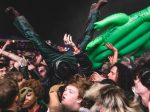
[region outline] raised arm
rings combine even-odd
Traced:
[[[69,34],[65,34],[64,37],[64,43],[65,45],[69,45],[72,49],[74,54],[76,54],[80,53],[80,50],[75,44],[72,40],[72,36]]]
[[[112,65],[116,63],[117,63],[118,59],[118,51],[112,44],[108,43],[106,44],[107,48],[109,48],[113,53],[113,55],[112,56],[108,56],[108,58],[110,62]]]
[[[90,8],[90,12],[89,13],[87,26],[83,36],[83,38],[79,45],[81,51],[84,51],[87,45],[91,40],[93,36],[95,29],[94,28],[94,24],[97,20],[98,22],[99,15],[100,17],[99,13],[99,9],[107,3],[107,0],[98,0],[98,2],[97,3],[93,3]]]
[[[27,62],[25,58],[19,57],[19,56],[9,52],[5,51],[4,50],[0,49],[1,54],[11,59],[16,61],[17,62],[15,67],[23,74],[23,76],[26,80],[29,79],[28,69],[27,66]]]
[[[61,52],[58,52],[52,48],[52,46],[47,45],[45,41],[41,38],[39,34],[36,33],[31,25],[28,21],[24,16],[16,15],[14,19],[15,19],[14,22],[15,27],[22,33],[22,35],[33,43],[41,54],[43,58],[47,64],[48,66],[52,66],[50,65],[55,61],[59,60],[63,60],[68,62],[72,62],[76,63],[75,57],[74,57],[72,53],[73,52],[69,53],[68,52],[63,54],[63,56]],[[15,9],[10,7],[6,9],[8,14],[9,13],[15,14],[16,10]]]
[[[80,48],[78,48],[72,40],[72,36],[67,34],[65,34],[64,37],[64,42],[65,44],[70,46],[73,50],[73,52],[77,60],[79,67],[79,73],[82,74],[86,74],[84,75],[88,76],[92,70],[92,64],[88,57],[86,53],[80,50]]]
[[[11,59],[16,61],[22,66],[27,66],[27,63],[25,59],[21,57],[19,57],[19,56],[14,54],[10,52],[5,51],[1,49],[0,50],[1,54]]]

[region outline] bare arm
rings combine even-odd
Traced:
[[[27,64],[27,62],[24,58],[20,57],[19,56],[9,52],[5,51],[1,49],[0,50],[1,54],[2,54],[7,57],[18,62],[21,66],[26,66]]]
[[[118,51],[112,44],[108,43],[106,45],[109,49],[113,51],[113,55],[108,57],[109,60],[112,65],[116,63],[117,63],[118,59]]]

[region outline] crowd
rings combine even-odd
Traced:
[[[70,48],[68,49],[64,48],[51,43],[52,42],[47,43],[37,34],[24,16],[20,14],[17,10],[12,7],[8,7],[6,11],[12,18],[15,26],[22,34],[26,38],[32,42],[37,50],[33,51],[7,50],[7,47],[12,45],[9,39],[0,49],[0,112],[150,112],[150,52],[146,53],[140,57],[133,60],[129,56],[125,56],[122,58],[118,58],[118,51],[112,44],[108,43],[106,44],[107,48],[113,52],[113,55],[108,57],[108,62],[103,63],[102,67],[96,70],[92,68],[92,64],[87,55],[85,50],[84,50],[88,42],[91,40],[94,33],[93,23],[98,20],[100,7],[107,3],[107,0],[100,0],[96,3],[92,3],[88,19],[88,24],[83,37],[82,42],[77,45],[72,41],[72,36],[68,34],[64,34],[64,44]]]

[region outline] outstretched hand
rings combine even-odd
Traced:
[[[74,54],[78,54],[80,52],[80,48],[79,50],[78,48],[72,40],[72,36],[68,34],[65,34],[64,37],[64,44],[67,45],[71,46],[74,51],[73,50]]]
[[[77,46],[75,44],[72,40],[72,36],[69,34],[65,34],[64,37],[64,44],[67,45],[71,46],[73,48]]]
[[[108,48],[114,52],[118,51],[111,43],[107,43],[105,44],[107,48]]]

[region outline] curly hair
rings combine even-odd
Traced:
[[[35,97],[36,95],[39,99],[42,98],[43,98],[44,94],[44,89],[41,84],[39,80],[31,79],[27,80],[21,85],[21,88],[28,87],[32,88],[34,93],[35,93]]]
[[[126,91],[128,91],[132,90],[132,86],[134,85],[133,77],[133,73],[131,69],[130,69],[124,65],[120,63],[117,63],[112,66],[112,67],[116,66],[117,68],[118,75],[118,79],[117,83],[119,87],[120,87]]]

